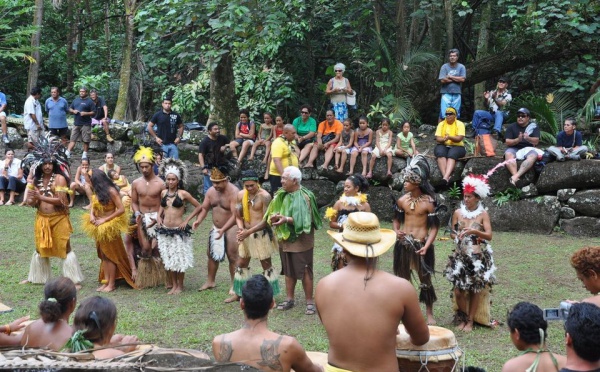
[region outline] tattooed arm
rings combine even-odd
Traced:
[[[292,337],[285,337],[290,339],[290,344],[288,350],[289,359],[290,357],[291,367],[297,372],[324,372],[324,367],[318,364],[314,364],[309,358],[304,349],[296,339]]]
[[[231,361],[231,357],[233,353],[233,350],[231,341],[225,339],[225,335],[214,337],[212,346],[213,354],[216,361],[221,362],[227,362]]]

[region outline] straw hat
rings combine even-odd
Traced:
[[[348,218],[344,224],[344,228],[343,232],[328,231],[328,233],[337,243],[354,256],[363,257],[376,257],[382,255],[394,245],[396,240],[396,234],[393,230],[387,229],[381,229],[378,218],[375,214],[368,212],[355,212],[348,215]]]

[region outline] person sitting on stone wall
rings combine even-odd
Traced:
[[[514,159],[519,160],[525,159],[517,171],[517,165],[515,161],[507,163],[506,167],[512,175],[510,181],[512,185],[516,186],[521,176],[534,166],[538,156],[538,151],[535,147],[538,145],[540,137],[540,128],[534,123],[530,123],[531,114],[527,108],[519,108],[517,115],[517,122],[510,125],[505,132],[505,143],[507,147],[504,155],[506,160]]]
[[[576,120],[571,117],[564,120],[564,130],[558,133],[555,146],[549,147],[547,151],[557,158],[555,159],[561,162],[567,160],[579,160],[584,157],[588,149],[587,147],[582,145],[582,134],[576,130]]]

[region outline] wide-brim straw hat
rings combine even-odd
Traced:
[[[355,256],[372,258],[377,257],[385,253],[395,244],[396,238],[396,234],[393,230],[387,229],[381,229],[378,218],[375,214],[368,212],[354,212],[349,214],[344,226],[343,232],[328,231],[328,233],[333,239],[338,244],[351,254]]]

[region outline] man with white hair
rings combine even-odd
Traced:
[[[282,188],[276,193],[265,214],[264,218],[274,229],[278,240],[286,288],[286,299],[276,307],[280,310],[288,310],[295,306],[294,292],[298,278],[302,281],[306,302],[306,315],[314,315],[316,311],[313,295],[313,264],[314,230],[321,228],[322,224],[314,194],[301,185],[302,175],[301,171],[295,166],[289,166],[284,169],[281,179]]]

